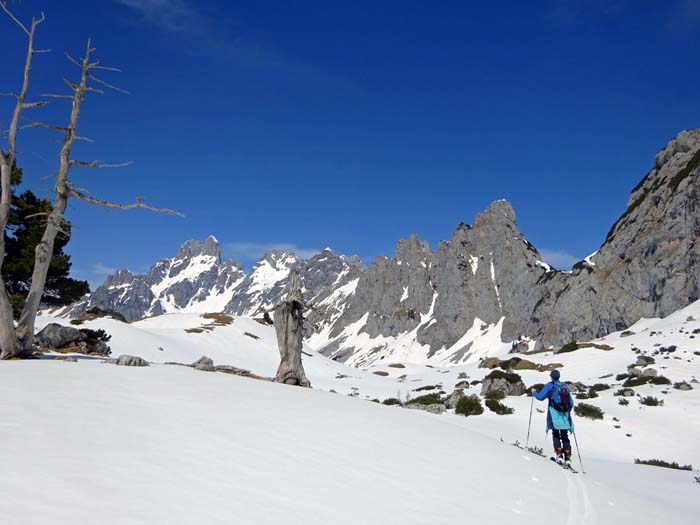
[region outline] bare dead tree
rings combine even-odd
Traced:
[[[306,376],[302,362],[302,354],[303,332],[305,301],[303,297],[301,278],[297,269],[290,274],[286,289],[286,296],[283,302],[274,309],[274,322],[281,358],[280,364],[275,377],[275,382],[308,387],[312,386]]]
[[[9,10],[5,1],[0,1],[0,7],[9,17],[27,36],[27,50],[24,68],[22,85],[19,93],[10,93],[4,94],[17,99],[7,131],[7,149],[0,148],[0,270],[4,262],[5,254],[5,239],[4,234],[9,218],[12,195],[11,180],[11,174],[16,158],[16,142],[20,119],[25,110],[45,105],[45,101],[27,102],[32,62],[35,54],[49,51],[34,49],[34,41],[37,27],[45,20],[43,13],[39,19],[33,18],[29,29]],[[18,343],[14,327],[12,307],[7,294],[4,280],[0,272],[0,359],[6,359],[16,357],[21,353],[21,348]]]
[[[110,208],[123,209],[143,208],[152,211],[182,216],[182,214],[174,210],[154,207],[143,202],[142,197],[137,197],[134,203],[126,204],[115,203],[90,196],[86,190],[75,187],[69,179],[70,168],[77,166],[96,169],[122,167],[131,163],[107,164],[100,161],[85,161],[71,159],[70,152],[76,140],[90,140],[77,134],[80,113],[87,93],[103,94],[105,88],[125,93],[125,91],[97,77],[96,73],[100,71],[119,72],[117,68],[102,65],[98,59],[93,60],[92,56],[95,50],[88,38],[84,57],[78,61],[67,53],[66,58],[80,70],[80,80],[76,82],[65,80],[72,93],[68,95],[59,94],[45,95],[54,98],[63,98],[71,101],[71,110],[67,125],[63,127],[53,126],[43,122],[32,122],[29,126],[45,127],[63,134],[63,141],[59,153],[59,166],[55,176],[55,201],[53,209],[49,215],[43,236],[35,250],[35,261],[30,288],[26,301],[18,322],[16,333],[23,351],[31,351],[33,344],[35,321],[43,293],[53,251],[55,238],[60,232],[68,202],[71,197],[87,202]]]

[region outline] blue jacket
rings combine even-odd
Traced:
[[[556,382],[557,383],[561,383],[558,381],[551,381],[545,385],[541,391],[533,394],[535,398],[541,401],[545,399],[549,399],[548,408],[547,423],[546,432],[551,429],[562,430],[574,430],[573,422],[570,413],[559,412],[551,406],[550,394]],[[574,401],[573,396],[570,395],[572,408],[574,405]]]

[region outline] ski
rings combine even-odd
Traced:
[[[556,458],[552,456],[551,458],[550,456],[550,460],[554,462],[558,465],[564,470],[568,470],[572,472],[573,473],[578,473],[578,470],[574,469],[572,465],[558,462]]]

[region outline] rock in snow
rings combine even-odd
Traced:
[[[191,365],[196,369],[202,371],[216,371],[213,360],[205,356],[203,356]]]
[[[129,355],[122,355],[115,359],[105,360],[105,363],[109,363],[114,364],[121,366],[125,366],[142,367],[149,366],[149,362],[140,357]]]

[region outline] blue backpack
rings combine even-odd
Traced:
[[[553,381],[553,386],[549,394],[550,406],[559,412],[568,413],[573,409],[572,400],[570,391],[567,385],[559,381]]]

